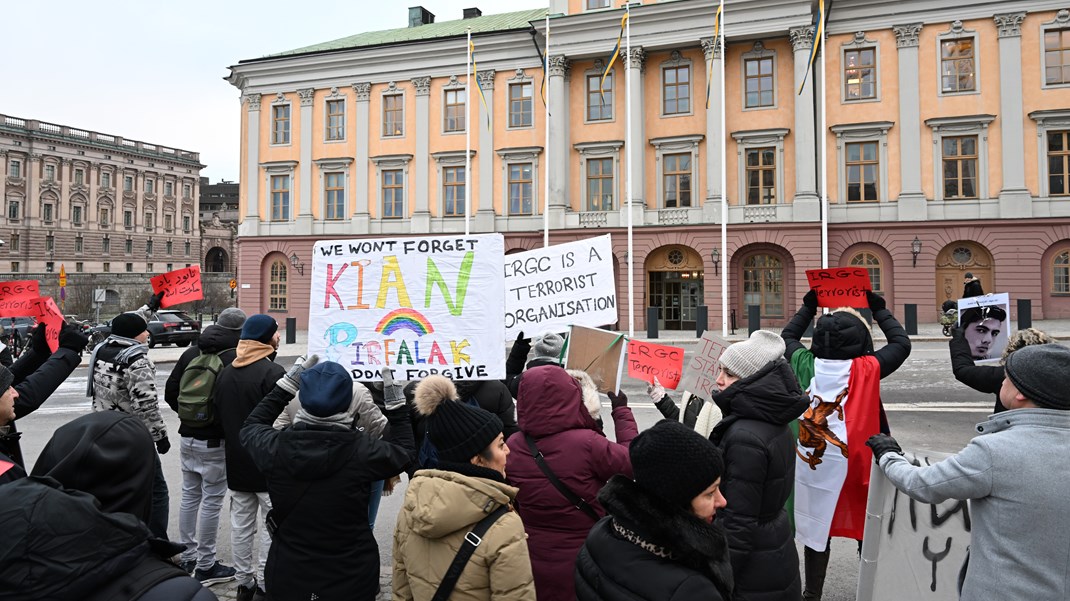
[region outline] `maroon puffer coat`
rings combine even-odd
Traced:
[[[638,433],[635,420],[629,407],[616,408],[612,412],[617,442],[609,441],[598,429],[598,425],[584,406],[580,385],[559,366],[542,366],[525,371],[518,391],[517,412],[520,431],[510,437],[506,472],[508,481],[520,490],[516,498],[518,512],[523,519],[537,595],[540,601],[571,601],[575,600],[573,572],[577,555],[594,523],[589,516],[571,505],[544,475],[535,462],[523,435],[529,433],[535,440],[548,465],[561,481],[577,495],[593,506],[599,515],[606,514],[596,498],[599,490],[614,474],[632,475],[627,446]]]

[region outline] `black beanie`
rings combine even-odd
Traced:
[[[635,482],[649,492],[678,507],[690,508],[692,500],[723,475],[724,467],[721,451],[711,441],[675,420],[666,419],[659,422],[649,429],[642,432],[630,443],[629,452]]]
[[[439,461],[466,463],[489,446],[503,430],[503,425],[498,416],[481,408],[459,402],[453,382],[444,376],[434,375],[423,379],[415,389],[415,402],[418,412],[427,417],[428,436],[437,449]]]
[[[1070,349],[1056,344],[1038,344],[1024,347],[1009,354],[1006,361],[1005,370],[1006,375],[1025,398],[1044,408],[1070,410],[1070,394],[1067,390],[1066,378],[1070,371]]]
[[[134,338],[146,331],[147,325],[146,320],[136,313],[124,313],[112,319],[111,326],[111,333],[117,336],[128,338]]]
[[[7,392],[7,390],[12,384],[14,379],[14,375],[7,367],[0,365],[0,395]]]

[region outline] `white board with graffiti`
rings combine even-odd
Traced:
[[[504,379],[504,286],[502,280],[504,240],[500,234],[382,239],[324,240],[314,244],[309,321],[309,351],[349,369],[355,381],[378,381],[383,364],[393,367],[396,380],[417,380],[436,373],[459,380]]]

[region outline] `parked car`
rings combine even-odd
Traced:
[[[29,336],[30,332],[37,324],[36,320],[31,317],[5,317],[0,319],[0,324],[5,334],[9,334],[13,328],[21,339],[25,339]]]
[[[174,310],[161,310],[156,313],[155,318],[148,323],[149,338],[147,344],[151,348],[157,345],[162,345],[172,343],[180,347],[184,347],[199,339],[201,324],[182,311]]]

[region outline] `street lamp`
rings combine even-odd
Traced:
[[[714,266],[715,276],[720,274],[719,273],[720,249],[714,248],[711,253],[711,258]]]
[[[916,267],[917,259],[921,251],[922,243],[916,235],[911,244],[911,250],[913,262],[913,267]]]
[[[293,252],[289,258],[290,263],[293,268],[303,275],[304,266],[295,252]]]

